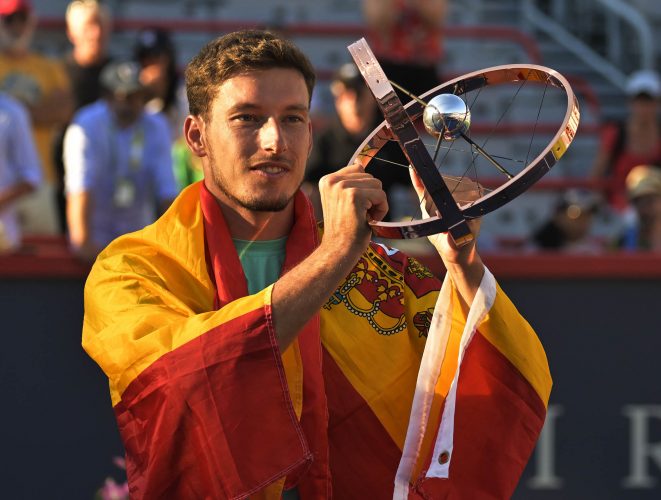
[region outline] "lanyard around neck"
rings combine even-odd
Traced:
[[[142,168],[144,153],[144,128],[142,122],[140,121],[131,126],[133,130],[130,141],[128,153],[128,170],[120,168],[119,161],[119,148],[118,139],[120,131],[112,120],[109,127],[109,150],[110,166],[116,178],[125,178],[132,174],[136,173]]]

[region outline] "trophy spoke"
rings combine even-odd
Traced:
[[[438,136],[437,141],[434,149],[433,160],[435,164],[436,162],[439,150],[441,149],[443,137],[443,132]]]
[[[427,102],[426,102],[419,97],[414,94],[395,82],[391,80],[389,80],[390,84],[398,90],[399,90],[403,93],[423,106],[427,106]]]
[[[549,83],[547,79],[541,99],[540,104],[537,111],[537,116],[534,124],[533,131],[531,138],[529,143],[528,150],[526,157],[526,163],[528,162],[534,139],[535,139],[535,135],[541,112],[548,87]]]
[[[515,176],[509,172],[488,153],[468,136],[462,132],[461,136],[465,140],[480,154],[492,163],[499,171],[505,175],[510,179]]]
[[[474,156],[479,155],[473,149],[469,150],[459,148],[450,146],[440,145],[440,149],[451,150],[455,152],[473,155]],[[510,157],[495,154],[491,154],[492,157],[498,159],[505,160],[516,163],[525,164],[527,160],[518,159]],[[424,143],[424,145],[431,149],[436,147],[436,144]],[[377,156],[372,158],[379,159]]]

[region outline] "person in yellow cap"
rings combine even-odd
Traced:
[[[661,167],[652,165],[640,165],[633,168],[626,179],[627,194],[633,210],[631,219],[628,223],[620,242],[621,248],[629,250],[644,250],[661,251]]]

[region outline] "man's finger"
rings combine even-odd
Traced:
[[[419,200],[423,218],[426,218],[432,215],[439,213],[433,202],[429,196],[423,183],[414,168],[410,167],[409,170],[411,181]]]
[[[367,212],[369,221],[379,222],[383,220],[389,209],[387,198],[385,192],[379,188],[375,190],[370,190],[369,195],[369,199],[371,206]]]
[[[412,184],[417,194],[419,199],[423,199],[425,192],[425,187],[422,181],[413,167],[409,167],[409,172]]]
[[[365,167],[359,162],[357,161],[344,167],[337,171],[335,172],[338,173],[344,173],[344,172],[348,173],[359,172],[364,173],[365,171]]]

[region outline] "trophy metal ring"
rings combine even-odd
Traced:
[[[373,232],[378,236],[390,239],[415,238],[448,231],[459,246],[474,239],[466,221],[480,217],[502,206],[524,192],[548,172],[565,153],[575,136],[580,118],[578,102],[568,82],[561,74],[544,66],[525,64],[496,66],[463,75],[433,88],[403,105],[395,91],[393,84],[408,95],[407,91],[388,79],[365,40],[361,39],[347,47],[375,99],[385,119],[361,144],[351,159],[366,165],[378,158],[378,153],[388,141],[397,141],[410,165],[417,172],[437,213],[425,219],[402,222],[371,222]],[[500,133],[532,136],[518,145],[520,151],[501,150],[503,146],[491,138]],[[480,123],[481,114],[494,115],[489,124]],[[523,112],[532,113],[526,122],[518,119]],[[494,112],[498,106],[507,108],[505,113]]]

